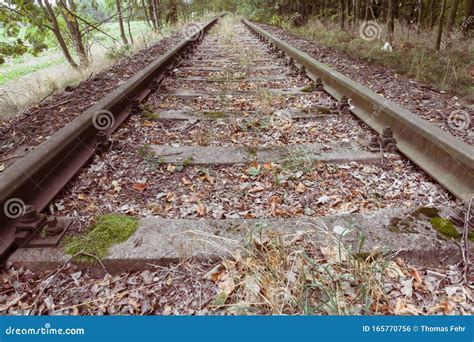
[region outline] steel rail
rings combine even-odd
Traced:
[[[217,21],[221,15],[219,15],[209,21],[189,36],[180,42],[163,55],[155,60],[101,100],[72,121],[11,166],[0,175],[0,264],[4,263],[10,254],[17,248],[26,245],[38,232],[27,231],[19,232],[18,225],[21,221],[21,216],[24,212],[25,206],[32,206],[39,212],[45,209],[58,193],[97,152],[97,148],[101,143],[107,145],[108,138],[133,111],[138,111],[140,102],[153,91],[158,89],[161,76],[171,68],[179,55],[183,53],[196,42],[201,40],[203,36]]]
[[[380,135],[385,127],[391,128],[397,141],[397,149],[455,196],[464,201],[474,194],[474,148],[409,111],[338,72],[285,42],[275,37],[260,27],[245,19],[241,21],[257,35],[272,44],[305,68],[308,76],[315,81],[320,77],[326,92],[339,101],[343,95],[350,99],[351,111]]]

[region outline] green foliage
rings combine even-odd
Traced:
[[[109,60],[116,61],[127,56],[131,53],[131,49],[130,45],[124,45],[117,49],[109,49],[107,53],[106,54],[106,58]]]
[[[46,18],[44,14],[33,0],[4,0],[0,7],[0,26],[3,28],[2,33],[3,38],[0,42],[0,64],[4,63],[6,57],[17,56],[29,53],[35,56],[48,47],[44,42],[47,34]]]

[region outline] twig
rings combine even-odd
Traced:
[[[80,252],[79,252],[76,254],[88,256],[94,258],[103,268],[106,272],[106,273],[110,274],[110,273],[106,267],[102,262],[96,255],[82,251]]]
[[[8,161],[14,159],[19,158],[21,158],[27,155],[25,154],[22,155],[14,156],[4,159],[0,160],[0,163]]]
[[[46,290],[51,284],[53,280],[61,271],[65,269],[70,262],[71,261],[78,255],[82,252],[79,252],[70,257],[64,264],[57,268],[55,272],[51,275],[49,280],[47,284],[44,286],[36,297],[34,303],[33,301],[32,307],[28,314],[28,315],[32,315],[36,309],[39,301]]]
[[[463,279],[464,283],[468,284],[468,275],[470,270],[471,262],[469,258],[469,241],[468,237],[469,233],[469,227],[470,221],[472,217],[471,212],[471,208],[474,196],[471,196],[468,206],[466,211],[464,224],[462,238],[461,250],[463,259]]]

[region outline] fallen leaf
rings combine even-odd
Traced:
[[[251,193],[260,192],[264,190],[264,187],[262,186],[256,186],[248,190],[248,193]]]
[[[84,194],[80,194],[76,197],[78,197],[78,199],[84,201],[88,200],[88,197]]]
[[[304,193],[306,191],[306,187],[302,182],[298,182],[300,183],[296,186],[296,191],[302,193]]]
[[[206,214],[207,210],[206,206],[202,204],[197,204],[195,208],[195,210],[200,216],[204,216]]]
[[[133,190],[135,190],[141,192],[145,190],[147,186],[146,184],[140,183],[134,183],[133,186]]]

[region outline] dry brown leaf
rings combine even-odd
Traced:
[[[304,193],[306,191],[306,187],[302,182],[298,182],[300,183],[296,186],[296,191],[302,193]]]
[[[201,216],[203,216],[207,213],[207,209],[205,205],[201,204],[197,204],[195,207],[195,211]]]
[[[183,176],[181,179],[181,183],[184,185],[190,185],[193,183],[187,179],[187,178]]]
[[[265,188],[262,186],[256,186],[248,190],[248,193],[254,193],[264,191]]]
[[[133,186],[133,190],[135,190],[141,192],[145,190],[147,186],[146,184],[142,183],[134,183]]]

